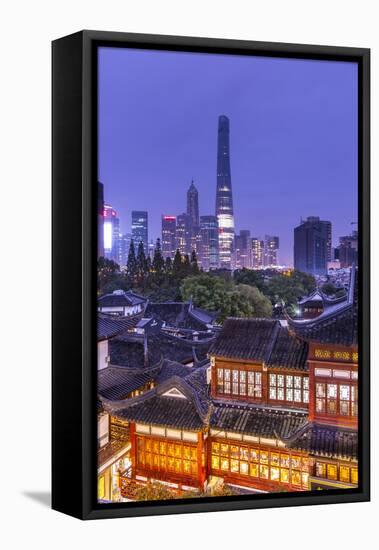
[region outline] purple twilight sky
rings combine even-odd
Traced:
[[[130,232],[131,210],[147,210],[149,215],[149,240],[160,236],[161,214],[180,214],[186,210],[186,192],[192,177],[199,192],[200,214],[215,214],[217,124],[219,114],[226,114],[230,120],[231,167],[236,231],[250,228],[252,236],[263,237],[266,233],[280,236],[279,261],[286,264],[293,264],[293,229],[302,217],[315,215],[333,222],[333,245],[338,244],[338,238],[356,228],[350,224],[357,219],[357,65],[353,63],[137,50],[120,48],[99,48],[99,157],[98,178],[104,185],[105,201],[118,211],[122,233]]]

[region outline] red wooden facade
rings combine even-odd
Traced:
[[[218,357],[211,357],[211,394],[214,399],[230,401],[231,400],[276,407],[282,407],[308,410],[309,404],[309,378],[308,373],[295,369],[289,369],[267,368],[264,363],[250,362],[245,360],[229,359]]]

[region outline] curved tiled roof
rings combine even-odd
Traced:
[[[134,328],[141,318],[141,315],[132,316],[128,317],[117,317],[113,315],[110,315],[98,313],[97,322],[97,337],[98,341],[114,337],[122,333],[122,332],[130,330]]]
[[[305,430],[301,430],[299,434],[286,443],[291,448],[309,452],[314,455],[334,458],[353,459],[358,459],[358,432],[356,431],[329,426],[324,426],[316,424],[308,424]]]
[[[269,367],[307,370],[307,359],[308,345],[297,337],[289,333],[287,327],[282,327],[279,321],[271,319],[249,318],[228,318],[214,343],[210,347],[208,354],[227,358],[263,362]]]
[[[305,413],[279,410],[246,406],[219,405],[214,407],[210,422],[211,428],[216,429],[243,433],[255,436],[274,438],[283,438],[291,436],[307,423],[307,414]]]

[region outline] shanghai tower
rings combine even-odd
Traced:
[[[232,255],[234,239],[234,225],[233,204],[231,180],[229,137],[229,120],[225,115],[220,115],[218,122],[217,166],[216,214],[219,228],[219,259],[221,268],[231,269],[232,265]]]

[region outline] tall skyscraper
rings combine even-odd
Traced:
[[[264,265],[264,241],[257,238],[251,238],[251,265],[253,269],[262,269]]]
[[[264,263],[265,267],[277,267],[278,263],[279,237],[269,235],[265,235],[264,246]]]
[[[199,202],[198,191],[194,184],[193,179],[187,193],[187,213],[190,218],[193,227],[199,227]]]
[[[170,257],[174,259],[177,247],[176,238],[176,216],[166,215],[162,215],[162,254],[164,258]]]
[[[109,205],[105,204],[104,207],[103,239],[104,245],[104,256],[109,259],[117,263],[119,262],[119,239],[120,235],[119,226],[119,220],[117,216],[117,212]]]
[[[192,227],[191,219],[189,215],[185,213],[177,216],[176,225],[176,245],[179,250],[181,254],[189,254],[192,252],[191,245],[191,241],[192,235],[191,231]]]
[[[341,268],[351,267],[353,263],[357,264],[358,258],[358,232],[354,231],[351,235],[339,237],[339,245],[337,249],[338,259],[339,259]]]
[[[136,251],[138,250],[138,244],[142,241],[144,248],[145,255],[147,256],[148,252],[148,211],[132,211],[132,237]]]
[[[104,187],[102,183],[98,182],[98,240],[97,244],[98,258],[104,256]]]
[[[204,270],[207,271],[218,268],[219,262],[219,252],[218,229],[218,222],[216,216],[208,215],[200,217],[201,250],[199,256],[199,263]]]
[[[315,216],[311,216],[304,221],[302,220],[299,226],[294,229],[294,267],[298,270],[316,275],[324,275],[327,271],[327,265],[328,257],[331,257],[331,222],[320,220],[320,218]]]
[[[234,239],[234,225],[233,204],[231,178],[230,159],[229,130],[229,120],[225,115],[220,115],[218,121],[217,165],[216,215],[218,220],[219,232],[219,259],[220,267],[224,268],[231,269],[232,254]]]
[[[233,268],[236,269],[251,268],[251,243],[250,230],[240,230],[240,234],[235,236],[234,242],[233,259]]]
[[[119,259],[118,263],[122,269],[127,266],[127,263],[130,245],[131,239],[131,235],[129,232],[128,234],[124,234],[120,235],[119,240]]]

